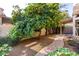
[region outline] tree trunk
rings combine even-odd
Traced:
[[[40,40],[41,33],[41,29],[39,32],[39,38]]]
[[[46,27],[46,37],[48,34],[48,29]]]

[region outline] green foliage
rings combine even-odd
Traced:
[[[27,20],[24,20],[24,22],[18,21],[10,32],[9,37],[14,40],[23,38],[27,37],[27,38],[31,37],[34,31],[34,27],[33,29],[32,25],[33,27],[32,22],[33,21],[29,22],[31,21],[27,22]]]
[[[0,37],[0,43],[1,45],[6,44],[8,44],[10,46],[14,46],[19,43],[19,42],[18,38],[17,40],[12,40],[11,38],[7,37]]]
[[[19,21],[23,20],[23,16],[22,13],[23,15],[22,11],[18,5],[12,7],[15,9],[12,11],[12,23],[14,24],[18,21]]]
[[[10,31],[10,35],[9,35],[11,39],[12,39],[14,40],[23,38],[28,37],[26,38],[32,37],[35,32],[35,30],[41,30],[43,28],[49,28],[58,27],[60,23],[59,23],[61,19],[65,18],[64,17],[62,13],[59,9],[59,3],[54,3],[50,4],[46,3],[48,4],[44,3],[43,4],[41,3],[37,3],[35,4],[28,4],[28,6],[23,10],[22,10],[17,6],[15,6],[13,11],[12,16],[13,20],[12,18],[14,25],[14,26],[12,30]]]
[[[0,42],[1,46],[3,44],[10,44],[11,42],[11,40],[7,37],[0,37]]]
[[[59,22],[59,21],[61,18],[61,13],[60,15],[61,12],[59,10],[59,4],[57,3],[50,4],[42,3],[44,4],[38,3],[40,4],[29,4],[29,6],[25,8],[25,13],[23,14],[27,17],[28,16],[30,18],[35,20],[36,21],[35,25],[36,23],[38,29],[39,25],[41,29],[41,27],[44,28],[49,28],[58,26]]]
[[[4,45],[0,45],[0,56],[4,56],[8,54],[11,50],[12,48],[6,44],[2,44]]]
[[[61,48],[57,49],[57,50],[53,52],[50,52],[49,51],[48,56],[77,56],[77,54],[76,53],[71,51],[67,48]]]

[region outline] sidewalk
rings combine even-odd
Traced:
[[[64,37],[59,37],[55,38],[55,41],[41,50],[34,56],[45,56],[49,53],[47,52],[54,51],[58,48],[62,48],[64,46],[64,42],[63,41]]]

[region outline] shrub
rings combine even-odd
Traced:
[[[7,37],[0,37],[0,44],[10,44],[11,42],[11,40]]]
[[[8,53],[11,51],[11,47],[7,44],[2,44],[4,45],[0,45],[0,56],[4,56],[9,54]]]
[[[61,48],[57,49],[57,50],[53,52],[49,52],[48,55],[49,56],[76,56],[78,55],[74,52],[72,52],[67,48]]]
[[[5,44],[9,44],[8,45],[12,46],[16,45],[19,41],[20,40],[12,40],[11,38],[7,37],[0,37],[0,43],[1,45]]]

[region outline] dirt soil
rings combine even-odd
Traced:
[[[50,36],[44,36],[39,38],[41,39],[37,38],[29,39],[21,42],[21,43],[14,47],[13,48],[11,52],[10,51],[9,56],[33,56],[41,50],[41,49],[50,44],[54,41],[54,36],[52,35],[48,35]]]

